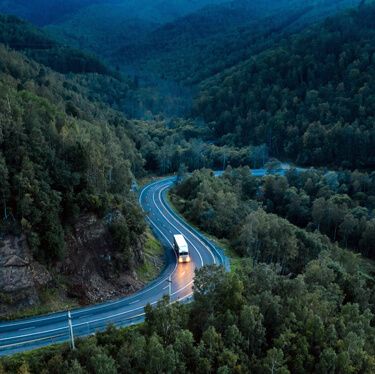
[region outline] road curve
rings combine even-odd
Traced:
[[[228,266],[227,260],[220,251],[207,239],[183,220],[179,215],[174,212],[168,204],[166,197],[167,190],[173,185],[175,178],[171,177],[156,181],[144,187],[139,195],[139,201],[143,209],[147,214],[147,219],[155,235],[163,245],[166,251],[166,267],[158,278],[143,289],[130,296],[114,301],[78,309],[71,311],[74,337],[83,337],[105,329],[108,324],[114,324],[120,327],[138,323],[144,319],[144,308],[147,303],[155,304],[164,295],[168,293],[168,276],[172,278],[171,301],[187,301],[191,299],[194,270],[208,264],[221,264]],[[25,351],[56,343],[64,342],[69,340],[69,332],[67,312],[60,312],[27,319],[0,323],[0,356],[12,354]],[[188,242],[192,261],[190,263],[178,264],[176,256],[172,248],[172,242],[173,234],[182,233]]]

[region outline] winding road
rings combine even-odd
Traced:
[[[221,264],[229,268],[228,261],[219,249],[206,238],[183,220],[179,215],[174,212],[167,202],[166,195],[167,190],[173,185],[175,177],[159,180],[144,187],[139,195],[139,201],[143,209],[147,214],[147,219],[155,235],[163,245],[166,250],[166,266],[161,275],[157,279],[135,294],[118,300],[71,311],[73,332],[75,337],[83,337],[105,329],[108,324],[113,324],[120,327],[127,326],[141,322],[144,318],[144,308],[147,303],[156,304],[164,295],[169,293],[169,277],[171,277],[171,301],[178,301],[185,302],[191,300],[194,273],[195,269],[210,264]],[[8,322],[0,323],[0,356],[8,355],[33,349],[52,344],[64,342],[69,340],[69,329],[67,312],[60,312],[32,318]],[[172,246],[173,234],[182,233],[185,237],[190,248],[191,262],[179,264]]]

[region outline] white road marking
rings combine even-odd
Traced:
[[[28,343],[43,340],[49,340],[55,338],[59,336],[64,336],[64,334],[61,334],[57,336],[51,336],[40,338],[41,339],[31,340],[27,341]],[[24,344],[26,342],[22,341],[24,342],[20,342],[7,345],[0,346],[0,348],[7,348]],[[128,320],[132,320],[140,317],[145,315],[145,313],[141,313],[126,319]],[[181,301],[190,298],[193,294],[194,293],[189,293],[189,294],[185,296],[178,300],[179,301]],[[157,301],[156,301],[152,303],[150,304],[152,305],[157,303]],[[84,323],[80,325],[84,325],[87,323]],[[75,327],[79,325],[77,325],[72,326]],[[61,330],[61,328],[59,329],[55,329],[57,330]],[[175,301],[171,302],[173,303],[177,301]],[[93,322],[97,322],[95,321],[90,321]],[[19,337],[23,337],[24,336],[19,336]],[[13,337],[13,338],[17,338],[17,337]],[[112,317],[110,316],[111,317],[106,317],[108,318]],[[12,338],[8,338],[11,339],[13,339]]]
[[[132,302],[129,303],[129,305],[131,305],[139,302],[140,300],[141,302],[141,299],[137,299],[139,300],[136,300]]]
[[[60,312],[50,316],[33,318],[28,320],[12,322],[13,323],[7,323],[1,326],[0,327],[0,332],[2,327],[7,328],[20,325],[24,325],[33,323],[38,322],[36,323],[52,320],[59,318],[64,317],[64,314]],[[90,307],[83,309],[77,309],[76,313],[88,312],[93,311],[97,311],[105,307],[108,307],[109,304],[106,304],[94,306],[95,307]],[[146,288],[136,293],[137,296],[141,295],[153,289],[161,284],[166,281],[167,278],[162,280],[151,287]],[[142,190],[139,198],[139,202],[142,207],[141,201],[143,196],[145,192],[155,185],[161,181],[156,181],[151,184],[147,186]],[[147,220],[148,219],[154,227],[158,230],[172,247],[172,244],[151,219],[148,216]],[[111,306],[126,302],[126,299],[122,299],[110,303]],[[74,318],[75,311],[72,311],[72,317]],[[177,263],[172,273],[173,274],[177,267]]]
[[[167,222],[179,232],[178,228],[169,220],[156,203],[155,199],[155,195],[153,195],[153,200],[154,204],[159,211],[162,216],[164,217]],[[186,238],[187,240],[191,245],[200,257],[202,267],[204,264],[203,259],[199,251],[194,245],[188,238]],[[162,190],[159,190],[158,196],[161,203],[163,206],[163,204],[160,197],[160,191]],[[168,188],[168,185],[167,187],[164,188]]]
[[[167,213],[176,222],[186,230],[209,250],[215,260],[213,255],[209,248],[194,234],[171,214],[165,207],[164,203],[161,198],[161,192],[170,186],[169,185],[165,186],[161,185],[159,191],[158,188],[152,188],[161,181],[156,181],[151,185],[147,186],[141,193],[139,200],[140,202],[145,191],[152,189],[152,199],[157,209],[167,222],[178,231],[179,231],[174,224],[170,221],[166,215]],[[81,323],[77,323],[72,326],[75,328],[86,325],[89,323],[94,323],[111,319],[124,315],[130,314],[135,311],[143,309],[143,306],[133,309],[127,310],[104,317],[95,319]],[[0,339],[3,342],[14,339],[25,338],[46,334],[54,332],[67,330],[67,326],[63,326],[58,328],[10,337]],[[26,321],[21,321],[9,324],[3,326],[7,328],[27,323],[37,323],[63,317],[63,314],[57,314],[57,315]],[[150,224],[156,228],[165,239],[170,246],[173,247],[171,242],[149,216],[148,219]],[[169,276],[151,287],[137,293],[138,296],[157,287],[168,279]],[[83,310],[78,310],[78,312],[84,312],[97,311],[102,308],[110,306],[107,304],[103,304],[102,306],[90,308]],[[184,286],[172,294],[173,295],[180,293],[180,292],[193,284],[192,280]],[[162,211],[156,203],[155,195],[158,192],[159,200],[166,214]],[[203,266],[203,259],[198,249],[189,241],[192,246],[199,256]],[[145,314],[141,313],[137,315],[126,318],[131,320]],[[180,299],[180,301],[190,297],[194,294],[189,292],[189,294]],[[35,329],[35,326],[31,326],[20,330],[21,331]],[[109,305],[114,305],[127,301],[123,299]],[[134,304],[142,300],[138,299],[128,304]],[[175,273],[177,266],[177,261],[175,267],[171,274]],[[151,302],[151,306],[157,303],[157,301]],[[23,344],[26,342],[24,341],[14,344]],[[162,289],[169,288],[169,284]],[[50,337],[43,337],[42,339],[49,339]],[[160,222],[160,217],[155,219]],[[1,346],[0,348],[5,348],[5,346]],[[174,251],[176,258],[178,257]]]
[[[176,219],[169,211],[165,206],[164,202],[161,197],[161,193],[170,186],[167,186],[159,190],[158,196],[160,203],[161,203],[168,214],[172,219],[184,229],[188,232],[196,239],[201,243],[203,247],[207,249],[211,255],[215,264],[216,264],[216,259],[211,250],[205,243],[203,243],[201,239],[187,227],[187,223],[183,222],[183,223]],[[181,231],[167,219],[165,215],[163,215],[172,226],[178,231]],[[198,253],[201,259],[202,267],[203,265],[203,260],[201,255],[199,251],[197,250]],[[188,240],[194,248],[196,248],[195,247],[190,240]]]
[[[140,309],[144,308],[143,306],[134,309],[128,310],[108,316],[88,321],[82,323],[78,323],[73,325],[74,328],[82,326],[88,323],[94,323],[114,318],[123,315],[125,315]],[[63,327],[47,330],[43,330],[38,332],[10,337],[4,338],[0,338],[0,342],[3,341],[8,341],[12,339],[23,338],[40,335],[63,330],[67,329],[67,325]],[[150,222],[161,234],[172,247],[173,247],[171,242],[159,228],[155,224],[149,217],[148,219]],[[147,292],[161,284],[169,278],[169,274],[168,277],[159,282],[150,288],[146,289],[136,295],[138,295]],[[173,295],[180,292],[193,283],[193,280],[178,290],[171,295]],[[29,321],[32,322],[39,322],[43,320],[52,319],[57,317],[58,316],[53,316],[45,319],[39,319],[35,321]],[[173,275],[177,268],[177,261],[174,269],[170,275]],[[153,194],[153,200],[157,209],[160,211],[161,210],[157,207],[155,199]],[[157,300],[149,304],[153,305],[157,303]],[[184,298],[192,296],[192,293],[191,293]],[[135,319],[134,315],[128,319]],[[124,299],[117,302],[124,302]],[[18,324],[25,323],[23,322],[18,322]],[[176,258],[178,257],[174,251]],[[0,346],[0,348],[4,348],[4,346]],[[103,307],[108,305],[104,304]],[[58,317],[62,317],[60,314]],[[142,194],[141,192],[140,201]],[[7,325],[8,327],[12,325]],[[94,310],[99,309],[95,308]],[[115,304],[116,302],[112,303]]]

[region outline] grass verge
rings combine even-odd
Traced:
[[[155,279],[160,273],[164,265],[164,250],[162,246],[148,229],[147,235],[147,239],[145,245],[144,251],[145,259],[144,263],[139,267],[136,270],[138,277],[142,282],[146,283],[151,281]]]
[[[27,307],[21,310],[13,311],[1,316],[1,320],[12,320],[19,319],[41,315],[49,313],[65,311],[75,308],[79,306],[78,300],[71,299],[66,297],[62,289],[66,285],[60,285],[56,288],[45,287],[38,291],[39,301],[40,299],[40,305]]]

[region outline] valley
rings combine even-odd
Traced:
[[[14,2],[0,1],[0,104],[0,367],[0,373],[248,373],[372,373],[375,369],[375,288],[374,245],[375,177],[374,173],[375,5],[373,1],[337,0],[290,0],[257,2],[250,0],[154,0],[87,0]],[[173,243],[174,235],[183,235],[190,260]]]

